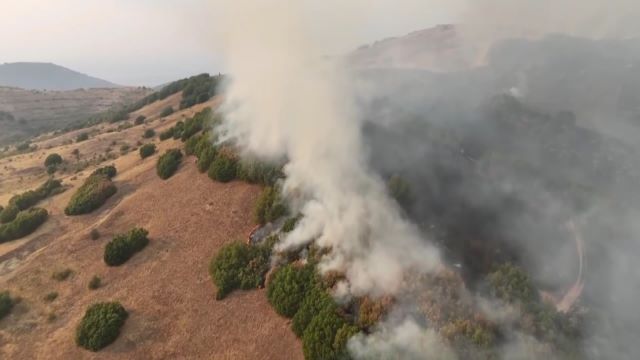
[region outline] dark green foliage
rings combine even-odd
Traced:
[[[14,220],[20,211],[15,204],[10,204],[0,212],[0,224],[6,224]]]
[[[135,125],[140,125],[144,123],[146,119],[147,118],[143,115],[141,115],[137,117],[134,122]]]
[[[76,142],[80,142],[88,140],[89,136],[89,134],[85,132],[83,132],[78,135],[76,139]]]
[[[49,155],[46,157],[44,164],[45,167],[54,166],[61,164],[63,162],[63,158],[58,154],[57,153],[53,153]]]
[[[266,187],[262,193],[256,204],[255,212],[256,220],[262,225],[275,220],[287,214],[287,210],[286,206],[283,202],[277,189],[272,187]]]
[[[165,117],[170,115],[174,113],[174,111],[173,107],[169,106],[167,106],[161,111],[160,116],[161,117]]]
[[[144,133],[143,134],[143,138],[149,139],[154,137],[156,133],[155,132],[153,129],[146,129]]]
[[[336,313],[335,308],[330,307],[326,307],[317,314],[313,318],[305,330],[302,338],[304,355],[306,360],[321,360],[344,359],[348,354],[346,348],[346,344],[349,338],[358,332],[357,328],[347,323]]]
[[[217,150],[214,146],[210,146],[201,151],[198,156],[198,160],[197,164],[198,170],[202,173],[206,172],[210,169],[211,165],[217,154]]]
[[[156,168],[158,176],[162,179],[167,179],[171,177],[177,170],[179,166],[182,159],[182,152],[178,149],[170,149],[158,159],[158,162]]]
[[[183,98],[180,104],[180,109],[184,109],[200,103],[208,101],[211,97],[215,95],[219,83],[221,79],[220,75],[212,77],[207,74],[202,74],[197,76],[196,76],[189,79],[189,83],[184,87],[183,94]]]
[[[302,337],[306,329],[314,317],[322,311],[328,309],[336,311],[337,307],[332,299],[327,292],[318,285],[316,285],[308,291],[299,309],[295,314],[292,321],[292,329],[298,337]]]
[[[293,231],[295,227],[301,218],[301,216],[296,216],[288,219],[284,223],[282,228],[282,232],[287,233]]]
[[[212,117],[212,112],[211,108],[206,108],[196,114],[185,122],[183,131],[181,137],[182,141],[185,141],[189,139],[194,135],[203,130],[205,126],[209,121]]]
[[[274,185],[278,179],[285,177],[281,171],[281,167],[254,159],[249,158],[247,159],[242,159],[239,163],[237,172],[237,176],[239,179],[250,183],[268,185]]]
[[[237,161],[234,155],[227,151],[219,151],[216,157],[211,164],[208,171],[208,176],[213,180],[225,183],[234,180],[236,177]]]
[[[277,270],[267,289],[267,295],[270,302],[276,311],[282,315],[290,318],[295,315],[302,303],[307,293],[312,287],[316,286],[316,275],[313,267],[309,265],[299,268],[289,264]]]
[[[46,171],[48,175],[54,175],[57,170],[57,166],[55,165],[51,165],[46,167]]]
[[[75,340],[77,345],[92,351],[97,351],[105,347],[115,341],[119,334],[121,328],[124,324],[129,314],[120,303],[114,302],[110,303],[98,303],[89,307],[80,323],[76,329],[76,333]]]
[[[90,234],[90,238],[93,240],[98,240],[100,238],[100,234],[98,230],[94,228],[94,229],[91,230]]]
[[[491,294],[496,297],[504,301],[511,303],[519,302],[523,304],[527,304],[539,300],[538,293],[525,272],[521,269],[511,264],[503,264],[490,274],[487,278],[491,288]]]
[[[239,242],[234,242],[221,248],[217,255],[212,259],[209,270],[211,276],[218,289],[216,296],[218,300],[222,299],[235,289],[254,289],[262,285],[265,279],[265,275],[269,269],[269,263],[271,251],[270,247],[266,246],[254,246]]]
[[[0,320],[6,316],[10,313],[14,305],[14,301],[11,297],[9,292],[7,291],[4,291],[0,292]]]
[[[117,174],[117,170],[115,166],[111,165],[103,167],[102,167],[95,170],[91,175],[91,176],[98,175],[103,175],[109,178],[110,179],[114,178]]]
[[[184,130],[184,122],[179,120],[173,128],[173,139],[175,139],[176,140],[181,138]]]
[[[123,264],[135,254],[143,249],[148,245],[149,241],[147,237],[148,231],[141,228],[134,228],[127,233],[118,235],[106,245],[104,255],[104,260],[107,265],[112,266],[118,266]]]
[[[167,130],[163,132],[160,133],[159,138],[162,141],[172,138],[174,135],[175,130],[174,127],[172,127]]]
[[[35,205],[42,200],[52,195],[59,193],[62,187],[62,183],[59,180],[49,179],[35,190],[31,190],[11,198],[5,214],[0,214],[0,222],[5,223],[13,220],[17,214],[17,211],[25,210]]]
[[[117,189],[111,180],[109,176],[102,173],[95,173],[88,178],[85,182],[76,192],[71,198],[69,203],[65,209],[65,214],[71,216],[85,214],[89,213],[103,205],[107,200],[117,192]]]
[[[93,276],[88,285],[88,287],[90,290],[94,290],[99,288],[102,284],[101,278],[97,276]]]
[[[0,225],[0,243],[18,239],[28,235],[35,231],[37,228],[45,222],[48,216],[48,212],[44,209],[38,208],[31,208],[27,210],[19,212],[15,219],[7,224]]]
[[[141,159],[144,159],[153,155],[156,151],[156,146],[157,145],[149,143],[151,144],[146,144],[141,147],[140,146],[139,152]]]
[[[187,156],[196,155],[196,148],[204,135],[199,135],[201,136],[193,136],[188,139],[185,143],[185,153]]]

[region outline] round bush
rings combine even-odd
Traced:
[[[16,205],[11,203],[9,205],[0,212],[0,224],[6,224],[14,220],[19,212],[20,211]]]
[[[75,339],[77,345],[94,352],[99,350],[114,342],[119,335],[121,327],[123,326],[129,314],[119,302],[108,302],[106,303],[98,303],[90,306],[76,329],[76,334]]]
[[[153,155],[156,151],[156,145],[154,144],[145,144],[139,149],[139,153],[142,160]]]
[[[45,222],[48,216],[47,210],[40,208],[31,208],[21,212],[20,211],[14,220],[6,224],[0,225],[0,243],[19,239],[32,233]]]
[[[143,133],[143,137],[148,139],[149,138],[153,138],[155,135],[156,134],[154,130],[152,129],[148,129]]]
[[[63,162],[63,158],[58,154],[57,153],[53,153],[49,155],[48,155],[46,159],[45,158],[44,166],[46,167],[55,166],[60,164]]]
[[[331,309],[335,310],[336,308],[334,301],[325,290],[318,286],[315,286],[307,293],[299,309],[296,313],[292,320],[292,330],[297,336],[302,337],[306,329],[311,321],[317,314],[326,309]]]
[[[95,170],[91,175],[91,176],[96,175],[103,175],[109,178],[110,179],[114,178],[117,174],[117,170],[115,166],[111,165],[103,167],[102,167]]]
[[[11,294],[7,291],[2,291],[4,292],[0,292],[0,319],[1,319],[8,315],[11,311],[14,305],[14,302],[10,295]]]
[[[170,149],[158,159],[158,162],[156,168],[158,176],[162,179],[167,179],[171,177],[177,170],[182,159],[182,152],[177,149]]]
[[[221,248],[217,255],[212,259],[209,270],[213,281],[216,285],[218,289],[216,296],[218,300],[222,299],[232,291],[238,288],[247,290],[256,288],[263,284],[265,275],[269,269],[269,264],[271,249],[266,246],[254,246],[239,242],[235,242]]]
[[[137,117],[134,122],[135,125],[139,125],[143,124],[146,119],[146,117],[142,115],[141,115]]]
[[[98,173],[90,176],[71,198],[65,210],[65,214],[71,216],[85,214],[89,213],[103,205],[107,200],[117,192],[117,188],[116,187],[107,175]]]
[[[208,176],[213,180],[225,183],[234,180],[236,176],[237,161],[231,156],[223,152],[220,152],[211,164],[208,172]]]
[[[298,310],[308,291],[316,284],[314,271],[313,267],[309,265],[299,268],[289,264],[278,270],[275,274],[267,289],[267,295],[270,302],[274,308],[279,314],[290,318],[294,316]]]
[[[279,191],[275,188],[266,186],[256,204],[255,212],[256,220],[263,225],[269,222],[276,220],[287,213],[287,208],[281,199]]]
[[[337,314],[333,308],[325,308],[314,316],[306,329],[302,338],[303,342],[303,350],[305,359],[312,360],[343,359],[347,355],[346,344],[351,336],[355,335],[359,331],[356,327],[348,324]]]
[[[143,249],[148,245],[149,241],[147,237],[148,231],[141,228],[134,228],[127,233],[118,235],[106,245],[104,255],[104,260],[107,265],[112,266],[118,266],[123,264],[135,254]]]

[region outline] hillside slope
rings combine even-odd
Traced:
[[[252,211],[261,187],[240,182],[225,184],[214,182],[197,171],[194,158],[186,158],[176,175],[166,181],[160,180],[154,171],[159,154],[141,161],[137,151],[132,151],[112,161],[119,171],[114,180],[119,192],[93,214],[77,217],[65,217],[63,210],[75,190],[96,166],[91,166],[76,174],[72,172],[63,174],[63,182],[73,188],[42,203],[52,216],[41,229],[24,239],[0,245],[0,288],[23,298],[11,314],[0,322],[0,357],[20,359],[91,359],[95,358],[116,359],[202,359],[281,359],[284,353],[291,359],[302,359],[301,345],[292,332],[288,321],[275,313],[269,305],[263,290],[236,293],[223,301],[215,301],[215,290],[207,270],[211,257],[226,243],[245,237],[254,226]],[[73,163],[72,151],[78,148],[81,155],[78,162],[125,144],[135,145],[147,128],[159,133],[208,106],[215,107],[220,103],[219,97],[163,118],[158,115],[167,106],[178,106],[182,95],[176,94],[136,111],[130,117],[147,116],[147,124],[110,133],[111,124],[99,124],[83,131],[97,134],[82,143],[67,144],[66,140],[77,136],[77,131],[37,143],[40,149],[52,148],[0,160],[0,203],[6,203],[12,194],[34,187],[46,177],[41,164],[49,153],[56,152]],[[110,300],[119,301],[130,311],[130,317],[117,341],[97,354],[78,348],[74,342],[75,327],[90,303]],[[150,245],[120,268],[107,268],[102,259],[105,244],[116,234],[124,232],[135,225],[149,229]],[[51,278],[52,272],[70,268],[74,273],[67,281],[59,282]],[[155,141],[160,152],[184,145],[178,140]],[[94,275],[100,276],[105,284],[96,291],[89,290],[86,285]],[[46,302],[42,298],[54,290],[60,295],[53,302]],[[102,234],[98,240],[91,240],[88,233],[95,228]]]
[[[97,88],[112,88],[120,86],[110,82],[83,74],[52,63],[18,62],[20,63],[10,63],[0,64],[0,86],[18,87],[26,89],[49,90],[67,90]]]

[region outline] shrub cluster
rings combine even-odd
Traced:
[[[139,152],[141,159],[144,159],[153,155],[156,151],[156,145],[151,143],[144,145],[140,147]]]
[[[241,180],[254,184],[262,184],[271,186],[275,184],[277,180],[284,177],[280,166],[275,165],[268,163],[262,162],[254,158],[247,158],[245,159],[241,159],[238,165],[237,173],[237,177]]]
[[[33,233],[37,228],[45,222],[48,216],[48,212],[44,209],[40,208],[32,208],[25,210],[18,213],[14,220],[8,223],[0,225],[0,243],[18,239]]]
[[[75,340],[77,345],[94,352],[99,350],[114,342],[119,335],[121,327],[123,326],[129,314],[119,302],[109,302],[107,303],[98,303],[90,306],[76,329],[76,333]]]
[[[144,123],[146,119],[147,118],[143,115],[141,115],[137,117],[134,122],[135,125],[140,125]]]
[[[359,328],[348,322],[339,315],[339,308],[323,287],[316,275],[313,265],[306,265],[300,268],[290,264],[279,269],[275,274],[267,289],[267,296],[274,309],[281,315],[292,318],[292,329],[298,336],[302,337],[305,359],[319,360],[348,358],[346,347],[349,338],[359,332]]]
[[[210,264],[209,271],[213,281],[218,289],[216,296],[218,300],[222,299],[235,289],[254,289],[262,285],[265,279],[265,275],[269,269],[269,263],[271,251],[270,246],[253,246],[240,242],[234,242],[221,248],[217,255],[213,258]]]
[[[104,258],[105,263],[110,266],[118,266],[123,264],[138,252],[145,248],[148,245],[149,241],[147,237],[148,231],[141,228],[134,228],[127,233],[118,235],[111,240],[105,247]]]
[[[62,184],[59,180],[49,179],[35,190],[30,190],[24,193],[15,196],[10,199],[7,207],[0,210],[0,223],[5,224],[14,220],[20,211],[25,210],[35,205],[42,200],[58,193],[62,190]]]
[[[85,132],[82,133],[81,133],[76,137],[76,141],[77,143],[82,142],[88,140],[89,136],[89,134]]]
[[[143,138],[148,139],[153,138],[156,134],[154,130],[152,129],[146,129],[144,133],[143,134]]]
[[[165,152],[158,160],[156,168],[158,176],[162,179],[167,179],[171,177],[177,170],[179,166],[182,159],[182,152],[178,149],[170,149]]]
[[[287,208],[282,200],[278,189],[271,187],[266,187],[263,191],[256,204],[255,213],[257,222],[263,225],[278,219],[287,214]]]
[[[8,315],[11,311],[14,305],[14,301],[11,297],[9,291],[4,291],[0,292],[0,319],[1,319]]]
[[[115,175],[115,167],[106,167],[97,170],[85,180],[84,184],[77,190],[70,200],[65,210],[65,214],[70,216],[86,214],[91,212],[103,205],[107,200],[117,192],[117,188],[110,179]]]
[[[103,175],[109,178],[110,179],[114,178],[117,174],[117,170],[115,166],[111,165],[107,166],[105,166],[97,169],[90,175],[92,176],[99,175]]]
[[[180,109],[184,109],[200,103],[208,101],[211,97],[215,95],[221,79],[220,75],[211,77],[207,74],[202,74],[191,78],[189,82],[185,87],[183,91],[183,97],[180,104]]]

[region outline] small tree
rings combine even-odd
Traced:
[[[76,141],[77,143],[82,142],[88,140],[89,136],[89,134],[85,132],[82,133],[81,133],[76,137]]]
[[[1,319],[8,315],[11,311],[14,305],[14,301],[11,297],[9,291],[2,291],[4,292],[0,292],[0,319]]]
[[[53,154],[48,155],[46,159],[45,158],[44,166],[47,167],[52,166],[56,166],[63,163],[63,159],[60,155],[56,153],[51,153]]]
[[[161,117],[165,117],[170,115],[174,113],[174,111],[173,107],[169,106],[167,106],[161,111],[160,116]]]
[[[227,151],[220,150],[216,157],[211,164],[208,171],[208,176],[213,180],[225,183],[234,180],[236,177],[237,161],[234,156]]]
[[[127,233],[118,235],[106,245],[104,255],[104,260],[107,265],[112,266],[118,266],[123,264],[135,254],[143,249],[148,245],[149,241],[147,237],[148,231],[141,228],[134,228]]]
[[[246,290],[251,289],[255,289],[263,284],[265,275],[269,269],[269,263],[271,251],[268,246],[254,246],[239,242],[234,242],[221,248],[219,252],[212,260],[209,270],[213,281],[216,285],[218,289],[216,296],[218,300],[222,299],[232,291],[238,288]]]
[[[316,284],[314,268],[310,265],[298,268],[290,264],[277,270],[267,289],[267,296],[274,309],[280,314],[290,318],[294,316],[298,310],[307,293]]]
[[[256,205],[255,212],[256,220],[261,224],[265,224],[286,215],[287,211],[286,205],[283,202],[280,197],[279,191],[275,188],[271,187],[266,187],[263,191]]]
[[[170,149],[158,159],[158,162],[156,167],[157,173],[160,178],[165,180],[171,177],[177,170],[179,166],[182,159],[182,152],[177,149]]]
[[[143,115],[141,115],[137,117],[134,122],[135,125],[140,125],[144,123],[146,119],[147,118]]]
[[[146,129],[143,135],[143,137],[149,139],[154,137],[156,133],[155,132],[153,129]]]
[[[141,159],[144,159],[153,155],[156,151],[156,145],[151,143],[147,144],[146,144],[141,147],[140,146],[139,152]]]

